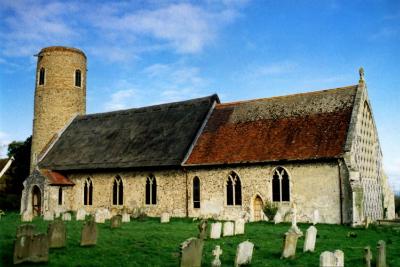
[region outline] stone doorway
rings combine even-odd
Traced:
[[[254,221],[261,221],[262,219],[262,218],[263,202],[260,196],[257,195],[254,200],[253,205],[253,213]]]
[[[32,189],[32,207],[33,215],[36,216],[40,216],[41,214],[41,192],[38,186],[36,185],[34,185]]]

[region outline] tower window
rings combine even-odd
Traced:
[[[287,172],[284,168],[281,167],[277,167],[274,172],[272,182],[272,197],[274,202],[290,201],[290,191],[289,176]]]
[[[231,206],[235,205],[239,206],[242,205],[241,183],[239,176],[234,172],[232,172],[228,177],[226,187],[227,201],[227,205]]]
[[[121,177],[117,175],[114,180],[113,187],[113,205],[123,205],[123,183]]]
[[[81,87],[81,72],[80,70],[76,70],[75,73],[75,86],[80,87]]]
[[[42,68],[40,68],[39,75],[39,85],[44,85],[45,77],[45,70],[42,66]]]
[[[157,191],[157,187],[156,178],[152,175],[150,175],[146,180],[146,190],[145,203],[148,205],[155,205],[156,203],[157,195],[156,197]]]
[[[200,208],[200,181],[198,177],[196,175],[193,180],[193,207],[196,208]]]

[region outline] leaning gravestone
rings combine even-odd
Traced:
[[[282,216],[279,211],[275,214],[275,215],[273,219],[275,224],[278,224],[282,222]]]
[[[235,224],[234,229],[235,235],[244,234],[245,232],[245,220],[243,219],[239,219],[235,221]]]
[[[364,262],[366,267],[371,267],[372,255],[371,250],[369,246],[368,246],[364,248]]]
[[[79,221],[85,220],[86,216],[86,212],[85,209],[81,208],[77,210],[76,216],[76,220]]]
[[[66,239],[66,227],[63,221],[60,220],[56,220],[48,225],[47,235],[48,235],[49,248],[60,248],[65,247]]]
[[[386,267],[386,244],[383,240],[379,240],[377,246],[377,258],[376,262],[377,262],[376,266],[379,267]]]
[[[18,239],[18,237],[26,235],[27,236],[33,236],[36,232],[36,226],[33,224],[21,224],[23,225],[19,225],[16,232],[16,236]]]
[[[304,245],[303,252],[305,252],[309,251],[313,252],[315,248],[315,244],[316,240],[317,231],[316,227],[312,226],[310,226],[307,230],[306,232]]]
[[[96,245],[97,241],[97,226],[94,220],[89,220],[87,221],[86,221],[82,229],[81,236],[81,240],[80,245],[83,246],[89,246]]]
[[[180,267],[201,267],[202,255],[203,248],[204,244],[204,242],[202,239],[198,239],[193,237],[188,239],[182,243],[180,247],[181,251]]]
[[[252,257],[253,253],[254,244],[248,241],[244,241],[238,245],[236,253],[235,262],[234,266],[237,267],[243,265],[247,265],[251,264]]]
[[[202,220],[199,224],[198,226],[199,232],[198,238],[203,239],[203,240],[207,239],[207,231],[208,221],[206,220]]]
[[[25,235],[17,237],[14,247],[14,251],[13,260],[14,264],[18,264],[24,262],[35,262],[33,263],[48,262],[48,252],[49,250],[47,236],[44,234],[36,234],[32,236]]]
[[[283,246],[283,250],[281,258],[292,258],[294,257],[296,252],[297,242],[298,238],[302,235],[300,235],[295,231],[291,228],[288,232],[285,233],[284,237]]]
[[[122,223],[122,216],[120,215],[116,215],[112,217],[111,220],[111,228],[120,228]]]
[[[163,223],[169,223],[170,219],[170,217],[169,213],[165,213],[167,212],[161,214],[160,222]]]
[[[217,223],[212,223],[211,225],[210,238],[213,239],[219,239],[221,237],[222,223],[220,222],[215,222]]]
[[[130,215],[127,213],[123,213],[122,216],[122,221],[123,223],[128,222],[130,222]]]
[[[70,212],[65,212],[64,214],[63,212],[62,219],[64,221],[71,221],[72,217]]]
[[[213,251],[212,252],[214,257],[215,257],[212,262],[211,265],[211,267],[221,267],[221,262],[219,258],[223,251],[219,248],[221,247],[217,245]]]
[[[223,229],[223,234],[224,238],[226,236],[233,236],[234,234],[234,223],[232,222],[224,222]]]

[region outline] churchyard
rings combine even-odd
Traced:
[[[171,218],[163,218],[164,223],[160,223],[160,218],[149,218],[133,219],[129,222],[124,222],[125,218],[117,217],[113,223],[108,219],[103,223],[97,223],[97,240],[92,245],[90,240],[81,240],[81,232],[85,221],[76,221],[74,214],[71,220],[64,221],[66,229],[66,239],[64,245],[59,239],[63,239],[63,235],[55,236],[53,243],[49,243],[48,262],[45,266],[179,266],[180,258],[180,246],[186,240],[192,237],[199,238],[199,228],[202,237],[208,236],[203,242],[196,239],[196,246],[204,245],[202,255],[202,266],[210,266],[217,254],[223,266],[234,266],[238,245],[245,250],[253,248],[251,266],[319,266],[320,256],[323,251],[328,258],[332,256],[335,250],[341,250],[344,255],[345,266],[366,266],[364,262],[364,248],[370,245],[373,267],[377,258],[377,245],[379,240],[383,240],[386,244],[386,262],[388,266],[400,266],[400,227],[369,225],[368,229],[337,225],[316,224],[317,233],[314,252],[303,252],[306,234],[311,224],[298,224],[298,228],[303,234],[298,240],[294,258],[281,259],[283,248],[283,236],[291,227],[291,223],[280,223],[266,222],[246,223],[244,229],[234,230],[226,229],[228,236],[222,236],[218,239],[210,239],[210,232],[213,221],[201,224],[199,220]],[[16,213],[9,213],[1,217],[0,224],[0,265],[8,266],[13,264],[14,242],[16,238],[18,226],[25,223],[20,221],[20,216]],[[49,221],[45,221],[41,218],[34,218],[31,223],[35,225],[36,233],[47,233]],[[49,232],[65,229],[56,222]],[[221,224],[222,232],[227,228],[232,228],[230,224]],[[290,253],[292,248],[287,247],[285,253]],[[29,227],[23,231],[29,232],[33,230]],[[308,232],[315,232],[312,227]],[[306,246],[312,249],[312,244]],[[203,234],[206,228],[207,234]],[[43,237],[39,241],[43,243]],[[192,245],[187,243],[183,246]],[[21,235],[26,233],[17,233]]]

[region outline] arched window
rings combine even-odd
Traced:
[[[42,68],[40,68],[39,75],[39,85],[44,85],[45,77],[45,70],[42,66]]]
[[[156,204],[157,194],[157,187],[156,178],[152,175],[150,175],[146,180],[146,190],[145,203],[148,205],[154,205]]]
[[[200,208],[200,180],[196,175],[193,180],[193,207],[196,208]]]
[[[78,68],[75,72],[75,86],[80,87],[81,87],[81,72]]]
[[[93,187],[92,182],[90,178],[87,178],[84,183],[84,205],[92,205],[93,193]]]
[[[277,167],[274,171],[273,175],[272,184],[272,197],[274,202],[290,201],[290,193],[289,176],[287,172],[284,168],[280,167]]]
[[[242,205],[241,183],[239,176],[235,173],[235,172],[231,172],[231,173],[228,177],[227,183],[226,185],[227,201],[227,205]]]
[[[121,177],[117,175],[114,179],[113,188],[113,205],[123,205],[123,183]]]
[[[58,205],[62,205],[63,199],[63,194],[62,187],[59,187],[58,196]]]

